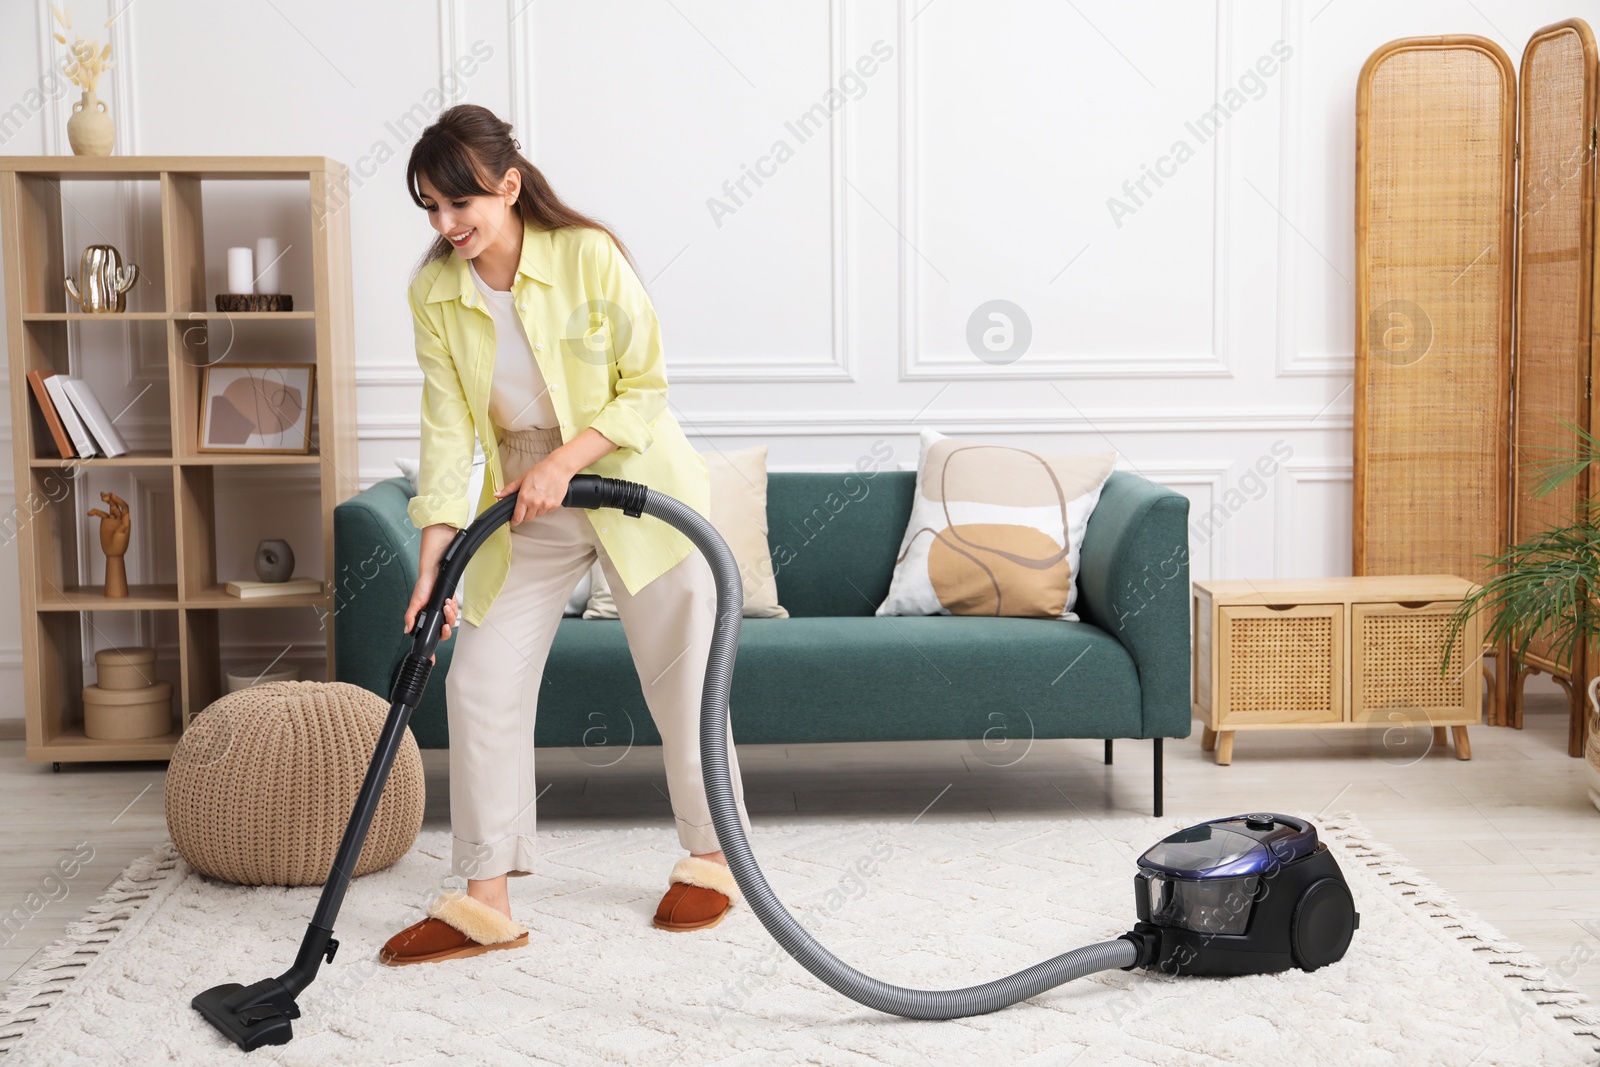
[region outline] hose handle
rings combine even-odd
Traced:
[[[440,558],[435,581],[428,601],[416,616],[413,626],[414,642],[391,699],[419,700],[444,622],[444,603],[458,586],[469,560],[495,530],[510,520],[518,498],[514,493],[499,500],[456,534]],[[577,474],[571,478],[561,506],[585,509],[615,507],[632,517],[641,517],[648,487],[640,483],[591,474]]]

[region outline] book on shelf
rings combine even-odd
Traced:
[[[88,429],[83,424],[66,391],[64,384],[65,375],[53,374],[44,378],[44,384],[60,419],[66,429],[78,456],[86,458],[99,454]]]
[[[278,582],[271,582],[244,580],[226,582],[226,591],[233,596],[244,598],[253,598],[313,594],[322,593],[323,585],[321,580],[312,578],[301,578]]]
[[[127,445],[87,382],[77,377],[62,377],[62,385],[81,419],[89,429],[103,454],[108,457],[123,455],[128,451]]]
[[[77,454],[67,430],[58,412],[46,384],[46,379],[55,376],[55,371],[29,370],[27,376],[33,395],[44,418],[61,458],[74,458]]]

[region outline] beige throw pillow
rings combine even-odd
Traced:
[[[1088,519],[1116,462],[1116,451],[1056,456],[1016,447],[952,438],[924,428],[913,507],[886,597],[875,615],[969,615],[1055,618],[1076,622],[1077,566]]]
[[[710,480],[711,522],[728,544],[739,567],[744,596],[743,616],[749,618],[788,618],[788,613],[777,601],[775,577],[768,544],[766,446],[753,446],[741,449],[703,452]],[[592,589],[588,607],[583,614],[584,619],[618,618],[615,601],[598,560],[591,568]]]

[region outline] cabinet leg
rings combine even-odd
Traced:
[[[1235,731],[1219,731],[1216,736],[1215,755],[1215,761],[1217,765],[1230,765],[1232,761]]]
[[[1442,726],[1434,726],[1432,732],[1432,743],[1436,746],[1443,746],[1448,743],[1448,739],[1447,728]]]
[[[1471,749],[1466,726],[1455,726],[1451,728],[1457,758],[1464,761],[1471,759]]]
[[[1217,738],[1217,732],[1209,727],[1203,727],[1201,743],[1202,750],[1206,752],[1212,752],[1215,750]]]

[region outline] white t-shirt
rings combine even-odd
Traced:
[[[516,312],[513,293],[491,288],[485,283],[469,259],[469,268],[495,324],[497,349],[490,390],[489,413],[495,425],[505,431],[556,427],[560,422],[524,327]]]

